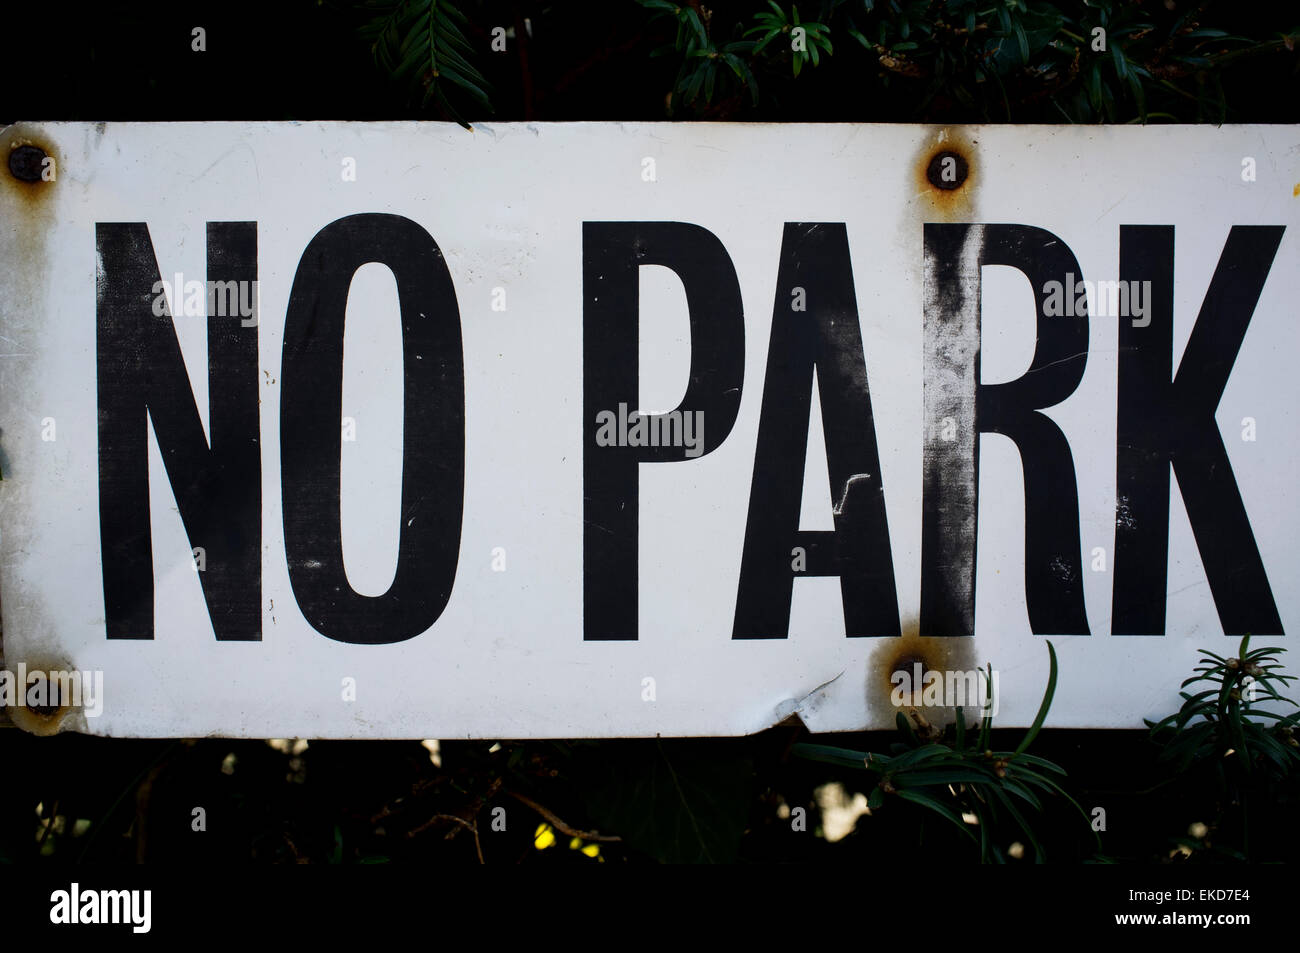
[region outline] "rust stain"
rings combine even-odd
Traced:
[[[870,708],[876,711],[892,711],[907,711],[908,705],[901,708],[893,704],[892,696],[897,686],[892,680],[894,673],[904,671],[912,675],[915,663],[920,663],[923,678],[926,672],[971,671],[977,668],[974,637],[925,637],[920,633],[918,619],[904,620],[901,638],[880,639],[880,644],[872,654],[868,664],[867,695]],[[947,723],[953,719],[953,711],[946,709],[925,708],[926,715],[932,721]]]
[[[1297,183],[1293,188],[1293,197],[1300,196],[1300,183]]]
[[[46,704],[38,706],[19,704],[4,707],[4,711],[12,725],[38,736],[50,736],[65,731],[86,731],[85,715],[80,706],[72,704],[72,699],[62,695],[60,680],[47,678]],[[29,677],[35,673],[70,672],[74,669],[70,664],[53,659],[37,657],[25,660],[25,671]],[[25,699],[26,687],[17,683],[20,667],[15,663],[5,665],[15,683],[15,689]]]
[[[976,148],[977,141],[959,127],[941,127],[925,139],[910,164],[913,193],[917,196],[927,221],[970,221],[980,177]]]
[[[64,147],[40,124],[18,123],[0,127],[0,227],[0,259],[8,268],[0,295],[0,322],[8,342],[5,351],[13,351],[1,366],[9,395],[25,393],[41,357],[31,345],[31,328],[47,296],[50,274],[47,252],[63,188],[60,183],[68,171]],[[2,663],[19,701],[27,702],[25,687],[17,684],[19,673],[46,673],[47,695],[39,708],[15,703],[4,708],[9,724],[42,737],[68,731],[88,732],[88,714],[98,714],[85,706],[88,700],[84,695],[75,706],[64,693],[73,689],[62,677],[50,681],[48,673],[72,673],[75,669],[53,649],[28,651],[34,643],[28,633],[6,632]],[[24,479],[23,461],[4,458],[4,497],[7,505],[4,556],[24,551],[36,530],[26,501],[32,487]],[[17,605],[31,605],[27,593],[12,591],[5,593]]]
[[[52,141],[33,128],[19,123],[0,130],[0,154],[5,159],[0,169],[0,188],[14,198],[20,212],[25,212],[31,221],[48,207],[64,169],[61,153]],[[52,180],[42,176],[47,157],[53,161],[48,166],[53,176]]]

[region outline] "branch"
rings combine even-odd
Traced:
[[[506,788],[504,792],[532,809],[554,827],[570,837],[576,837],[586,841],[603,842],[620,842],[622,838],[618,836],[607,836],[592,832],[586,832],[571,827],[548,809],[525,795]]]

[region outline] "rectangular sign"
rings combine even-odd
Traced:
[[[953,705],[989,705],[1001,726],[1029,725],[1047,684],[1049,639],[1061,665],[1049,726],[1134,727],[1173,711],[1200,647],[1231,655],[1241,634],[1283,638],[1300,628],[1298,502],[1300,132],[1294,127],[1101,127],[647,124],[323,123],[17,124],[0,134],[0,558],[5,676],[0,699],[24,727],[110,735],[495,738],[747,734],[796,716],[815,732],[890,726],[904,704],[942,722]],[[60,679],[82,694],[67,711],[30,691]]]

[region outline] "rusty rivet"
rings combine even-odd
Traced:
[[[16,178],[25,182],[40,182],[42,177],[43,163],[47,156],[46,152],[38,147],[30,145],[22,145],[10,151],[8,163],[10,172]]]
[[[923,675],[930,670],[930,666],[924,658],[918,655],[904,654],[895,660],[890,674],[906,673],[910,679],[913,673],[915,664],[921,664]]]
[[[936,154],[929,163],[926,174],[929,182],[937,188],[949,191],[960,188],[968,178],[969,168],[967,160],[958,152],[946,150]]]

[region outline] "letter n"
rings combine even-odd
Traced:
[[[257,327],[243,327],[238,316],[208,316],[209,438],[205,434],[170,313],[153,314],[153,287],[161,278],[147,226],[143,223],[98,223],[96,228],[97,270],[97,354],[99,503],[106,627],[108,639],[152,639],[154,635],[154,589],[148,466],[148,429],[151,424],[191,547],[205,547],[208,570],[199,576],[215,635],[220,642],[261,640],[261,490]],[[258,275],[256,222],[211,222],[206,226],[209,281],[255,281]]]

